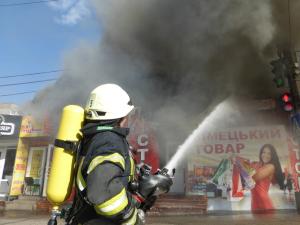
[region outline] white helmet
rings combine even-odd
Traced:
[[[91,93],[86,105],[85,110],[86,114],[85,118],[91,120],[105,120],[116,119],[124,117],[128,115],[130,111],[134,108],[127,93],[119,86],[115,84],[103,84],[94,89]]]

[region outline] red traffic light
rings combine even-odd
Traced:
[[[284,110],[284,111],[289,112],[293,110],[294,108],[292,101],[292,99],[290,93],[285,93],[281,95],[282,106]]]
[[[285,103],[287,103],[291,101],[291,97],[289,93],[285,93],[281,96],[281,100]]]

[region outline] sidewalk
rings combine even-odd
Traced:
[[[210,213],[206,215],[192,216],[153,216],[147,217],[147,225],[300,225],[300,215],[295,212],[297,211],[280,211],[275,214],[271,215],[254,215],[247,213],[239,213],[231,214],[226,212]],[[46,225],[49,218],[49,214],[40,214],[28,213],[28,211],[8,211],[0,214],[0,225]],[[64,225],[63,221],[59,220],[57,225]]]

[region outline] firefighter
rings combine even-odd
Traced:
[[[91,93],[85,108],[85,119],[83,128],[81,130],[83,134],[81,156],[79,162],[78,171],[76,177],[76,194],[69,218],[67,223],[74,225],[77,224],[96,224],[115,225],[122,224],[130,225],[143,224],[144,220],[144,212],[139,207],[141,203],[129,190],[128,185],[134,178],[135,168],[135,164],[129,150],[129,146],[126,139],[130,129],[125,128],[127,120],[127,115],[132,111],[134,107],[127,93],[119,86],[115,84],[103,84],[94,89]]]

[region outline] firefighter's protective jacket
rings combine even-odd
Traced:
[[[94,224],[115,224],[134,225],[139,223],[135,202],[127,188],[129,182],[134,178],[135,164],[130,154],[128,144],[126,138],[129,132],[129,128],[124,128],[104,126],[100,126],[96,124],[87,124],[82,130],[84,136],[83,141],[83,148],[84,156],[81,158],[76,179],[77,193],[77,198],[80,198],[80,208],[75,216],[78,224],[83,224],[89,221],[98,221]]]

